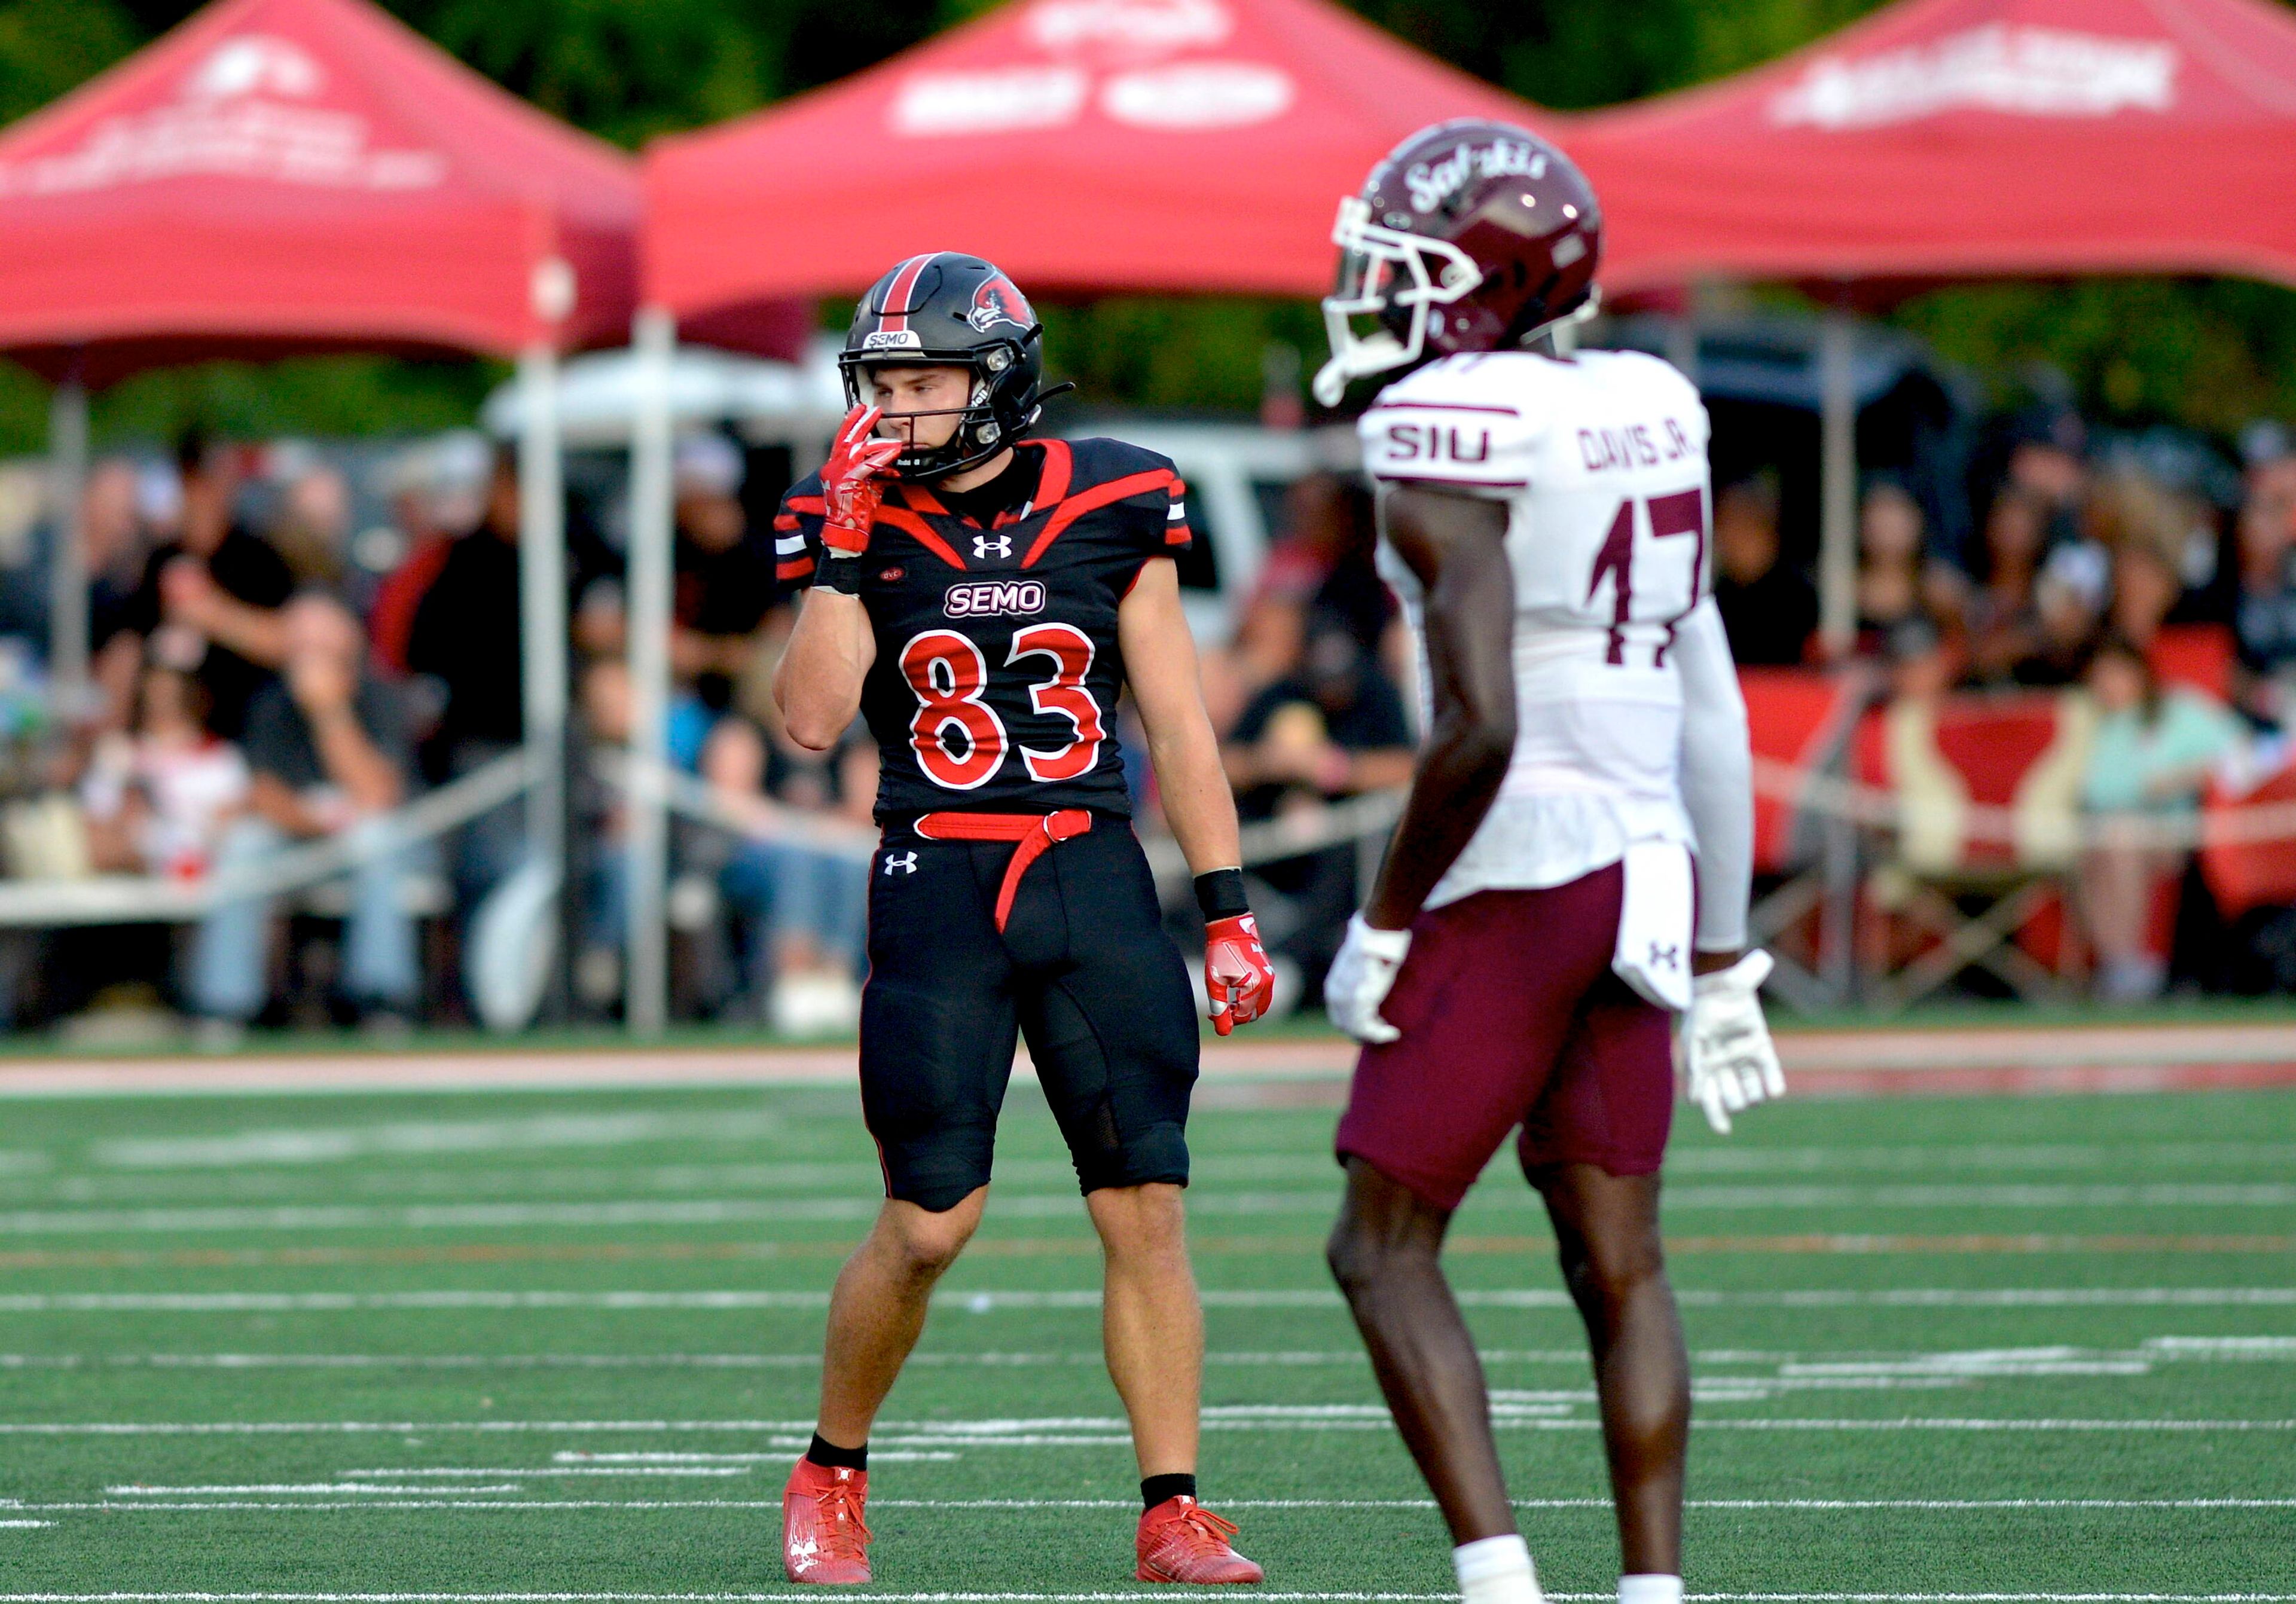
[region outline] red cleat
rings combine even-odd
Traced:
[[[1195,1584],[1254,1584],[1264,1580],[1262,1567],[1236,1553],[1227,1541],[1237,1533],[1238,1526],[1202,1508],[1194,1499],[1183,1495],[1170,1499],[1143,1514],[1136,1536],[1137,1579],[1144,1582]]]
[[[783,1491],[785,1573],[792,1583],[819,1584],[859,1584],[872,1580],[865,1550],[871,1535],[863,1519],[867,1484],[866,1471],[824,1467],[800,1458]]]

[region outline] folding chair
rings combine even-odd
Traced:
[[[1905,921],[1922,948],[1899,967],[1886,942],[1874,964],[1874,1000],[1884,1008],[1901,1008],[1976,967],[1997,976],[2022,998],[2053,998],[2064,990],[2059,973],[2025,951],[2019,939],[2050,919],[2062,921],[2065,883],[2083,842],[2079,790],[2096,717],[2086,695],[2067,692],[1901,699],[1867,718],[1857,734],[1857,765],[1862,781],[1890,792],[1896,816],[1883,858],[1866,882],[1870,906]]]
[[[1847,1002],[1851,945],[1847,891],[1854,890],[1855,824],[1816,805],[1820,787],[1839,782],[1858,715],[1871,696],[1871,679],[1792,667],[1751,667],[1739,670],[1756,771],[1753,864],[1759,896],[1749,914],[1749,944],[1768,946],[1777,965],[1769,984],[1788,1004],[1806,1011]]]
[[[2146,654],[2157,678],[2166,684],[2179,684],[2202,691],[2219,700],[2229,700],[2235,645],[2231,629],[2220,624],[2199,623],[2162,626],[2157,631]]]
[[[2223,918],[2230,921],[2256,908],[2296,905],[2296,840],[2288,834],[2252,835],[2243,827],[2257,812],[2267,808],[2296,809],[2296,761],[2292,761],[2258,784],[2239,793],[2213,783],[2203,800],[2200,859],[2202,873]]]

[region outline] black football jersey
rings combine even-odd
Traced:
[[[1191,543],[1182,485],[1169,459],[1116,440],[1023,440],[1016,449],[1043,454],[1035,497],[984,526],[946,507],[926,485],[896,481],[888,487],[862,563],[861,596],[873,626],[877,656],[863,688],[862,713],[882,752],[876,815],[882,822],[938,810],[1040,813],[1082,806],[1124,815],[1131,811],[1116,731],[1116,707],[1126,679],[1118,637],[1118,608],[1150,559],[1180,554]],[[823,493],[816,475],[789,491],[777,522],[783,584],[806,584],[820,561]]]

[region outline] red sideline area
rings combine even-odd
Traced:
[[[2155,1025],[1781,1031],[1780,1051],[1796,1093],[1838,1097],[2152,1092],[2296,1086],[2296,1022]],[[804,1047],[506,1048],[419,1052],[254,1052],[229,1057],[62,1058],[0,1063],[0,1097],[324,1092],[373,1092],[851,1084],[855,1049],[844,1044]],[[1352,1045],[1336,1037],[1205,1043],[1205,1101],[1316,1104],[1334,1101],[1353,1060]]]

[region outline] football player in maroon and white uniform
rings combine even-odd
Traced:
[[[983,1217],[996,1124],[1016,1046],[1024,1035],[1105,1250],[1104,1331],[1109,1367],[1130,1419],[1144,1483],[1136,1575],[1152,1583],[1258,1583],[1261,1569],[1229,1546],[1234,1527],[1195,1502],[1202,1321],[1183,1236],[1186,1117],[1198,1061],[1194,1003],[1136,838],[1115,727],[1119,695],[1133,695],[1168,820],[1192,869],[1207,928],[1205,983],[1219,1034],[1265,1011],[1274,979],[1243,896],[1236,816],[1204,705],[1172,559],[1192,543],[1182,484],[1168,460],[1112,439],[1027,438],[1040,405],[1040,328],[1021,291],[988,261],[945,251],[900,263],[862,299],[841,360],[853,409],[822,473],[792,487],[777,523],[783,581],[811,584],[775,685],[791,736],[825,749],[862,714],[882,752],[860,1060],[863,1109],[883,1159],[887,1199],[871,1235],[842,1269],[831,1304],[818,1429],[784,1493],[784,1564],[798,1583],[868,1582],[865,1447],[876,1413],[920,1333],[932,1288]]]
[[[1689,1092],[1722,1129],[1730,1111],[1784,1090],[1755,993],[1770,960],[1744,947],[1751,855],[1750,765],[1744,710],[1710,586],[1706,414],[1694,388],[1660,360],[1628,352],[1560,356],[1530,348],[1543,332],[1593,309],[1602,224],[1595,195],[1562,151],[1517,127],[1465,120],[1427,128],[1397,149],[1340,209],[1341,285],[1324,305],[1334,350],[1316,385],[1328,405],[1357,377],[1386,381],[1360,423],[1366,465],[1380,491],[1382,571],[1398,593],[1421,651],[1429,738],[1390,855],[1326,981],[1332,1018],[1365,1044],[1336,1143],[1349,1186],[1329,1253],[1396,1420],[1448,1525],[1468,1604],[1535,1604],[1537,1577],[1498,1467],[1478,1355],[1438,1261],[1446,1230],[1466,1191],[1509,1133],[1548,1211],[1592,1346],[1622,1547],[1620,1604],[1681,1604],[1680,1502],[1690,1404],[1686,1359],[1660,1245],[1658,1173],[1671,1117],[1675,1021],[1681,1018]]]

